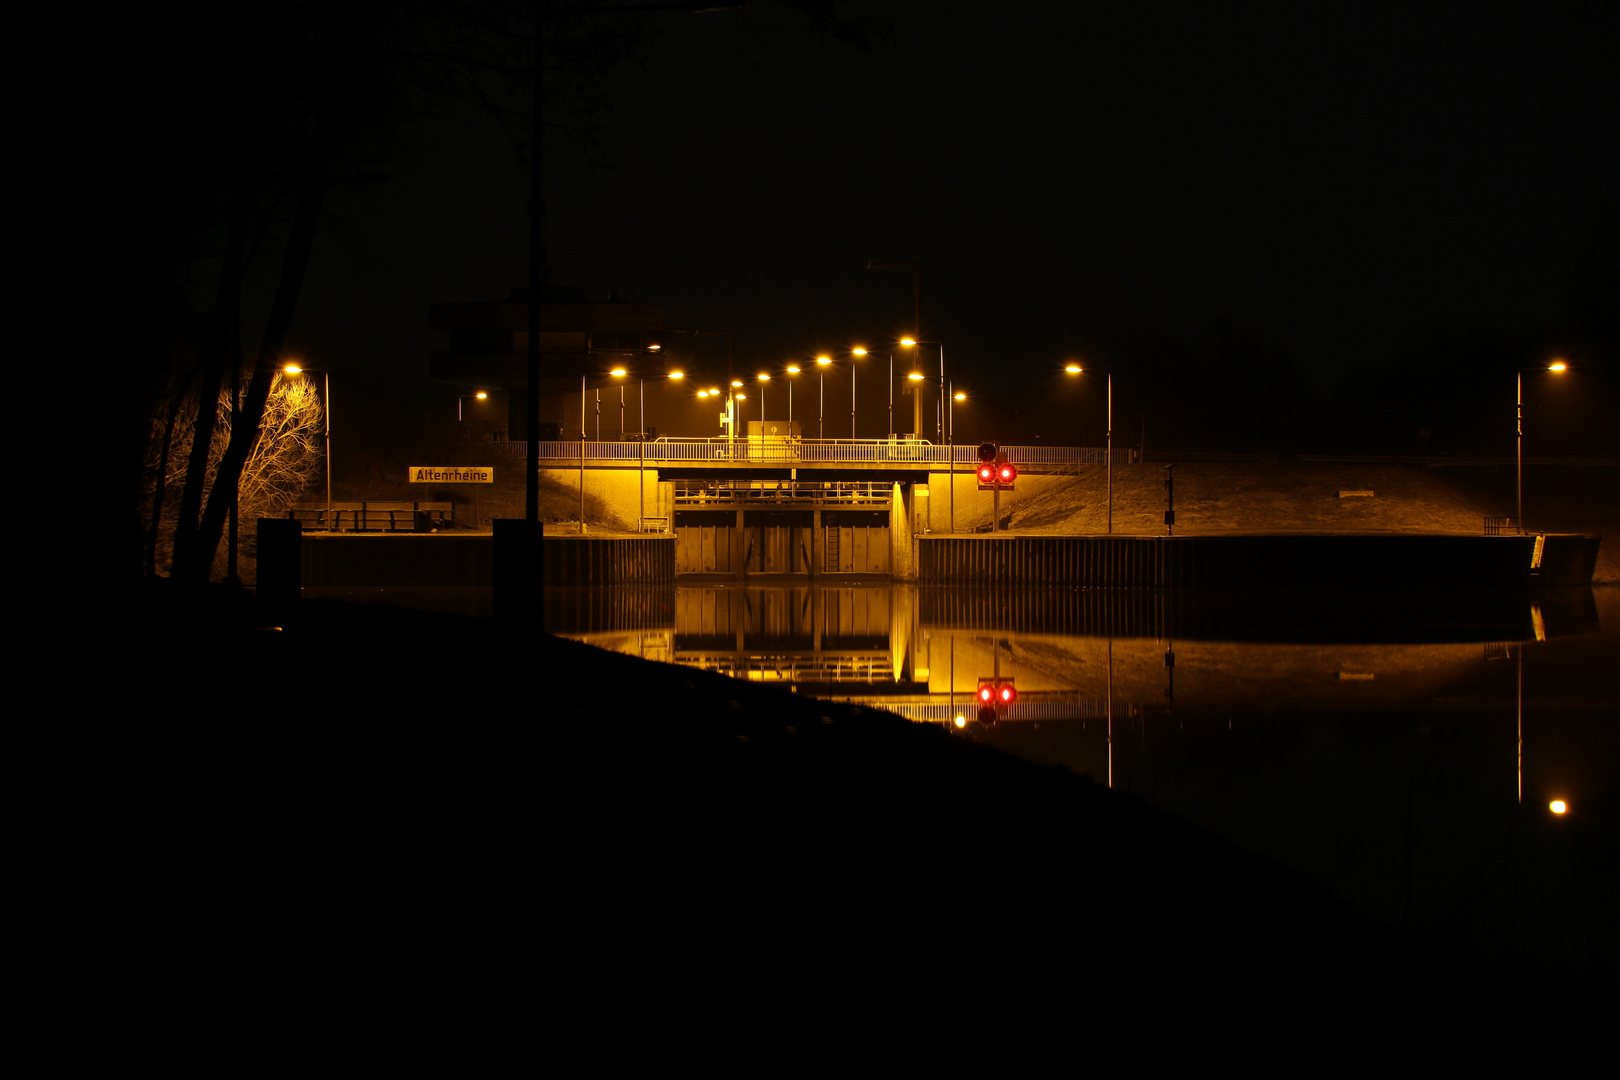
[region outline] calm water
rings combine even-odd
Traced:
[[[1096,591],[797,585],[556,590],[548,598],[547,629],[609,649],[789,686],[796,692],[882,707],[1110,784],[1294,866],[1377,918],[1418,927],[1476,955],[1553,971],[1613,966],[1620,951],[1620,888],[1613,851],[1620,771],[1620,589],[1549,596],[1293,597],[1254,595],[1169,596]],[[1015,695],[1006,707],[981,713],[980,686]],[[1555,798],[1571,808],[1561,817],[1548,808]]]

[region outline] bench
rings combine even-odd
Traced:
[[[451,502],[419,502],[380,501],[376,502],[334,502],[330,504],[332,522],[326,521],[328,503],[300,503],[288,511],[287,517],[301,522],[305,531],[408,532],[434,532],[454,525],[454,508]]]

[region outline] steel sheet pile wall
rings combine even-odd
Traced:
[[[919,540],[919,580],[924,583],[1060,583],[1094,587],[1347,588],[1443,588],[1522,587],[1533,583],[1530,568],[1534,537],[1315,535],[1284,536],[1102,537],[924,537]]]
[[[675,580],[675,539],[671,536],[644,538],[623,538],[578,536],[562,537],[546,536],[545,541],[545,581],[547,585],[567,585],[672,584]]]

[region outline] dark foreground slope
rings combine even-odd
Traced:
[[[629,1007],[706,1011],[836,1000],[897,1009],[1120,1007],[1131,995],[1324,1023],[1345,1008],[1401,1011],[1432,1000],[1499,1000],[1516,992],[1512,973],[1470,969],[1350,912],[1300,876],[1068,771],[1029,764],[937,727],[489,624],[371,607],[312,604],[278,633],[202,621],[191,604],[147,616],[148,635],[129,650],[143,665],[165,659],[161,711],[104,716],[83,730],[85,758],[112,799],[100,840],[140,941],[214,986],[251,971],[261,989],[294,978],[316,1009],[471,995],[564,991],[596,1023]]]

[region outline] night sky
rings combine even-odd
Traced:
[[[1597,3],[969,5],[890,0],[849,7],[892,18],[894,42],[866,51],[809,37],[772,4],[705,16],[662,16],[644,66],[621,64],[608,82],[599,169],[557,140],[547,148],[548,243],[553,282],[667,307],[668,326],[735,330],[738,366],[748,372],[910,330],[910,272],[864,269],[872,257],[922,259],[922,336],[946,342],[947,375],[976,397],[957,425],[1010,441],[1096,439],[1096,427],[1066,428],[1053,416],[1089,408],[1054,370],[1075,357],[1115,369],[1119,429],[1176,411],[1161,400],[1176,385],[1195,401],[1204,390],[1183,368],[1238,395],[1265,382],[1307,411],[1355,376],[1398,371],[1436,337],[1479,335],[1495,342],[1489,408],[1512,407],[1511,352],[1587,350],[1597,370],[1615,362],[1572,313],[1571,296],[1592,283],[1601,230],[1616,227],[1614,14]],[[300,308],[298,347],[358,376],[422,382],[434,340],[425,328],[429,303],[497,299],[525,283],[527,178],[499,128],[465,116],[419,131],[387,182],[339,193]],[[862,404],[883,399],[883,375],[862,374]]]

